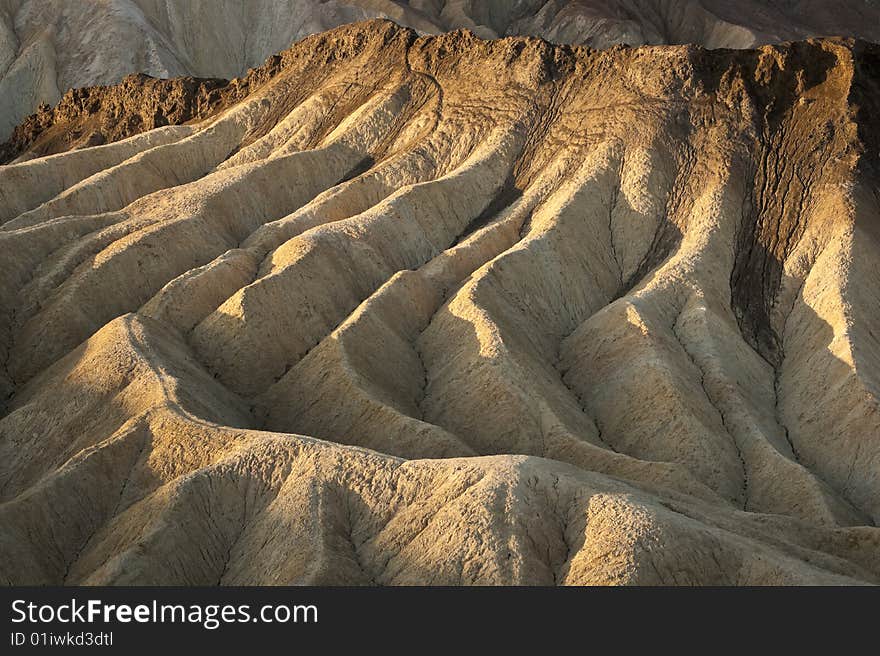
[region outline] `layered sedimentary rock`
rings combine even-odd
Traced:
[[[208,116],[0,168],[0,390],[0,581],[5,583],[350,584],[744,584],[877,583],[880,575],[880,458],[876,313],[880,266],[877,131],[880,49],[849,40],[813,40],[746,51],[708,51],[696,46],[591,49],[520,37],[485,42],[467,31],[426,37],[389,22],[375,20],[312,36],[269,61],[241,93],[219,84]]]
[[[233,78],[304,36],[365,18],[389,18],[426,34],[468,28],[484,38],[514,35],[540,36],[552,41],[593,46],[693,43],[711,47],[746,47],[814,36],[852,36],[880,42],[880,10],[873,0],[653,0],[297,0],[96,0],[87,2],[63,0],[1,0],[0,5],[0,141],[8,138],[12,129],[44,103],[55,105],[70,88],[119,83],[127,75],[140,73],[162,78],[185,76]]]

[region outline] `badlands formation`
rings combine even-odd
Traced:
[[[370,21],[308,37],[238,81],[173,81],[181,124],[155,127],[142,117],[152,81],[135,77],[118,87],[77,92],[90,101],[46,121],[15,146],[18,162],[0,168],[0,584],[845,584],[880,583],[880,342],[877,325],[880,302],[880,48],[856,40],[826,39],[734,51],[689,46],[592,49],[518,37],[485,42],[466,30],[428,37],[386,21]],[[135,115],[131,127],[65,150],[63,124],[123,126]]]
[[[632,45],[696,43],[707,47],[741,48],[813,36],[848,35],[880,43],[880,7],[877,0],[611,0],[83,0],[0,0],[0,141],[6,140],[14,127],[44,103],[54,106],[70,88],[119,83],[124,76],[138,72],[161,78],[187,76],[232,78],[307,35],[366,18],[389,18],[428,35],[465,28],[486,39],[512,35],[539,36],[554,42],[582,44],[601,49],[620,42]]]

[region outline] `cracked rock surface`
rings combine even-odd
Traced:
[[[876,330],[880,283],[879,47],[855,40],[821,39],[735,51],[673,46],[595,50],[520,37],[486,41],[467,31],[427,37],[387,21],[369,21],[310,36],[233,83],[133,80],[77,95],[107,101],[47,111],[39,147],[23,144],[18,161],[0,169],[0,584],[851,584],[880,582],[880,345]],[[187,119],[154,127],[147,120],[151,84],[170,84]],[[51,141],[74,123],[123,126],[137,114],[140,127],[95,144]]]

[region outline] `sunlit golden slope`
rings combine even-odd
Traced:
[[[464,31],[430,38],[379,20],[309,37],[267,64],[265,80],[205,122],[159,128],[119,141],[0,167],[0,387],[6,400],[0,427],[0,581],[7,583],[375,584],[785,584],[880,581],[880,346],[876,334],[880,271],[877,147],[878,48],[848,41],[812,41],[738,52],[685,47],[592,50],[518,38],[484,42]]]

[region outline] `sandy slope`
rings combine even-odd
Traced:
[[[69,88],[117,83],[127,74],[145,73],[155,77],[192,76],[233,78],[304,36],[364,18],[388,18],[429,34],[467,27],[486,39],[517,34],[540,36],[552,41],[604,47],[617,43],[642,44],[695,43],[710,47],[744,47],[814,36],[852,36],[880,42],[880,9],[875,0],[845,0],[831,3],[823,0],[473,0],[91,0],[0,0],[0,140],[5,140],[14,126],[43,103],[54,105]]]
[[[530,583],[761,584],[878,582],[880,574],[880,462],[876,312],[880,268],[876,106],[880,53],[873,45],[828,39],[745,51],[707,51],[695,46],[592,50],[518,38],[487,42],[465,32],[429,37],[377,20],[310,37],[269,63],[264,82],[205,122],[155,129],[121,141],[0,167],[0,340],[5,408],[0,425],[0,581],[8,583]]]

